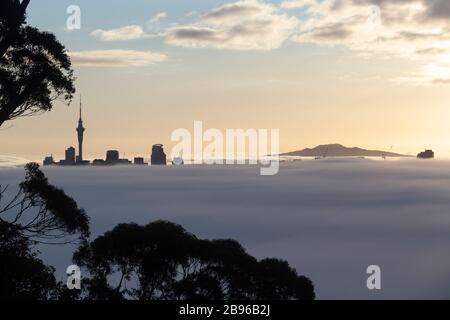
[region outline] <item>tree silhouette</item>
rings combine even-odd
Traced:
[[[51,185],[36,163],[30,163],[25,166],[26,172],[25,180],[20,184],[19,191],[11,199],[7,199],[3,205],[2,202],[4,200],[6,188],[0,187],[0,224],[6,225],[10,225],[12,230],[14,230],[35,243],[46,243],[50,242],[55,243],[70,236],[78,234],[80,240],[85,240],[89,235],[89,219],[85,211],[79,208],[74,200],[70,197],[66,195],[64,191]]]
[[[32,245],[26,237],[11,224],[2,223],[0,225],[0,299],[26,299],[41,300],[46,299],[50,296],[57,285],[53,274],[54,269],[43,264],[30,249]]]
[[[0,127],[7,121],[22,116],[27,116],[51,110],[53,101],[59,97],[65,101],[70,102],[75,91],[73,72],[71,68],[71,62],[63,46],[52,33],[40,31],[36,28],[26,25],[26,10],[31,0],[1,0],[0,5]]]
[[[159,221],[142,226],[135,224],[121,224],[93,241],[82,246],[74,255],[74,262],[86,268],[90,275],[83,283],[84,293],[88,299],[97,299],[176,300],[185,299],[230,300],[241,299],[248,300],[271,299],[315,299],[314,286],[308,278],[301,276],[284,261],[276,259],[266,259],[259,261],[247,253],[239,243],[233,240],[202,240],[187,232],[180,226],[169,222]]]
[[[89,235],[89,220],[84,210],[79,208],[73,199],[68,196],[61,190],[51,185],[35,163],[26,164],[26,179],[20,185],[19,191],[11,199],[6,199],[6,188],[0,188],[0,299],[46,299],[58,297],[65,293],[62,284],[57,284],[53,274],[54,269],[45,265],[41,260],[37,258],[37,253],[31,249],[38,243],[63,243],[76,241],[73,236],[77,236],[81,242],[85,241]]]

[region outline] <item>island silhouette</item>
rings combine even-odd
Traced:
[[[374,157],[412,157],[407,155],[390,152],[386,151],[376,150],[368,150],[357,147],[347,147],[341,144],[326,144],[324,145],[320,145],[313,148],[306,148],[302,150],[299,150],[281,154],[281,156],[290,156],[313,157],[347,157],[351,156]]]

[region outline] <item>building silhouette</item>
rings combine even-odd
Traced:
[[[166,165],[166,155],[164,152],[163,145],[161,144],[156,144],[152,146],[151,163],[153,165]]]
[[[83,165],[89,165],[91,161],[84,160],[83,153],[83,145],[85,128],[83,124],[82,111],[82,100],[80,95],[79,114],[78,125],[76,128],[78,144],[78,155],[76,155],[76,149],[72,147],[67,148],[65,152],[65,159],[55,163],[53,156],[46,156],[43,163],[44,166],[53,165],[62,165],[66,166]],[[94,165],[114,165],[119,164],[126,165],[133,164],[130,160],[120,158],[119,150],[108,150],[106,153],[106,159],[96,159],[91,163]],[[166,165],[166,156],[162,144],[156,144],[152,146],[151,163],[153,165]],[[134,159],[134,165],[147,165],[143,157],[135,157]]]
[[[433,151],[431,150],[425,150],[425,151],[418,154],[417,157],[417,158],[422,159],[433,159],[434,157],[435,156]]]
[[[48,156],[44,158],[43,165],[45,166],[54,165],[55,163],[53,156],[51,155],[52,156]]]
[[[131,160],[125,159],[121,159],[119,156],[119,151],[117,150],[108,150],[106,153],[106,160],[102,161],[104,160],[98,159],[94,160],[94,164],[97,165],[107,165],[126,164],[124,165],[132,164]]]
[[[78,140],[78,157],[76,158],[76,162],[80,164],[83,163],[83,145],[84,133],[85,129],[83,125],[82,114],[82,106],[81,95],[80,97],[79,116],[78,127],[76,128]]]
[[[83,125],[82,114],[82,106],[81,95],[80,97],[79,116],[78,125],[76,129],[77,133],[78,143],[78,156],[76,155],[76,151],[74,147],[69,147],[65,152],[65,159],[58,162],[55,162],[52,156],[48,156],[44,159],[43,163],[45,166],[50,165],[56,164],[63,165],[88,165],[90,161],[85,161],[83,158],[83,145],[84,133],[85,129]]]
[[[134,160],[134,164],[137,165],[146,165],[145,161],[144,163],[144,158],[142,157],[135,157]]]
[[[92,165],[98,166],[101,165],[106,165],[106,161],[103,159],[95,159],[92,161]]]
[[[119,151],[115,150],[108,150],[106,153],[106,162],[109,163],[113,164],[118,162],[119,160]]]
[[[65,159],[60,161],[59,164],[62,165],[67,165],[67,166],[76,164],[76,157],[75,152],[76,154],[75,148],[71,147],[70,147],[66,149],[65,154]]]

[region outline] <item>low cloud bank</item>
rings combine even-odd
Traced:
[[[313,279],[319,299],[347,298],[372,299],[450,298],[450,196],[450,162],[409,160],[389,161],[374,161],[359,159],[325,159],[282,164],[278,176],[261,177],[257,166],[168,167],[62,168],[44,168],[51,182],[62,187],[89,212],[94,237],[123,222],[147,223],[161,218],[178,223],[201,238],[233,238],[239,240],[256,257],[277,257],[287,259],[299,272]],[[70,262],[71,254],[67,249],[50,247],[44,250],[45,261],[55,266],[60,277]],[[374,292],[366,289],[366,267],[373,264],[380,265],[382,273],[382,291]],[[23,178],[24,172],[19,169],[1,169],[0,184],[9,183],[13,185]]]

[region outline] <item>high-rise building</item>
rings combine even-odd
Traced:
[[[119,151],[115,150],[108,150],[106,154],[106,162],[110,164],[114,164],[118,162],[119,160]]]
[[[164,152],[163,145],[161,144],[156,144],[152,146],[151,163],[153,165],[166,165],[166,155]]]
[[[79,116],[78,127],[76,128],[78,139],[78,156],[76,159],[78,163],[82,163],[83,161],[83,141],[85,128],[83,127],[82,112],[82,108],[81,95],[80,97],[80,101]]]
[[[65,159],[63,163],[65,165],[74,165],[75,163],[75,148],[71,147],[69,147],[65,152]]]

